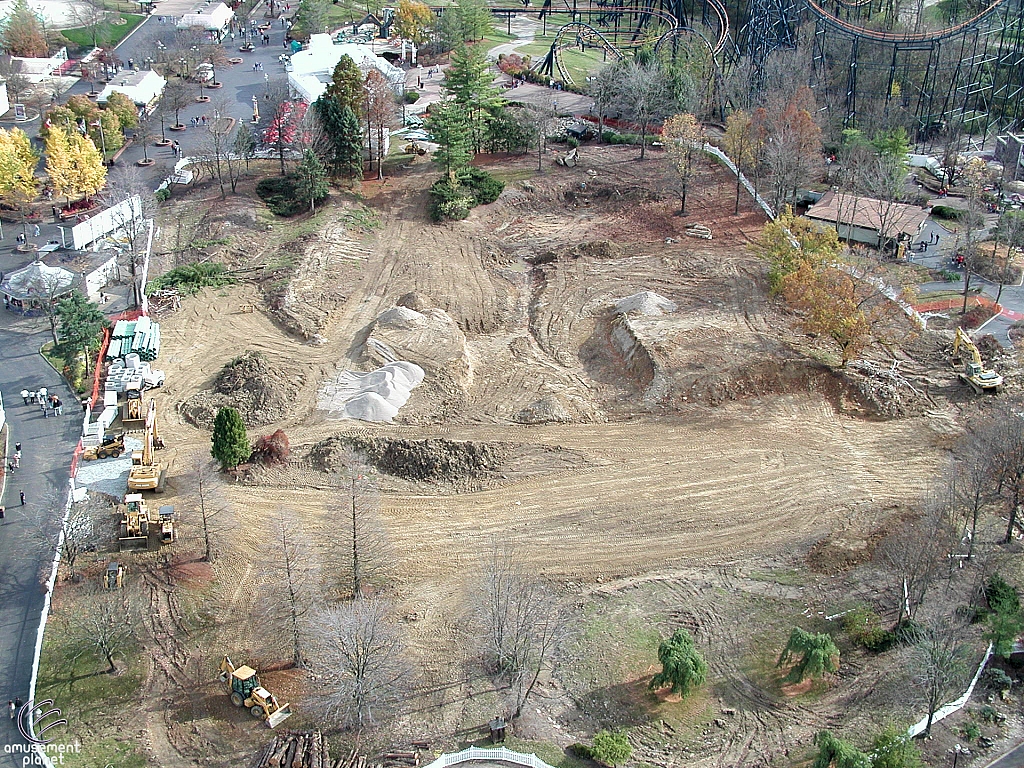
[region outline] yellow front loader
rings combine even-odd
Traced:
[[[274,728],[293,714],[289,704],[280,705],[274,695],[262,687],[256,670],[244,665],[236,668],[229,657],[225,655],[219,667],[221,682],[226,684],[231,702],[238,707],[246,706],[253,716],[264,721],[270,728]]]

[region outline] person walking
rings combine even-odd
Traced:
[[[58,397],[55,402],[55,409],[56,415],[63,415],[63,405],[62,401]]]
[[[47,404],[45,399],[40,401],[40,408],[44,416],[44,418],[48,416],[47,409]]]
[[[15,450],[19,455],[22,449],[22,445],[20,442],[16,442],[15,445]]]
[[[27,390],[23,389],[20,394],[23,397],[24,405],[28,405],[29,403],[29,393]]]
[[[20,500],[21,506],[25,506],[25,493],[22,489],[20,492]]]
[[[8,704],[9,712],[9,716],[12,721],[15,716],[16,709],[13,700],[9,700]]]
[[[20,451],[15,453],[13,460],[13,465],[14,469],[20,469],[20,463],[21,455]]]

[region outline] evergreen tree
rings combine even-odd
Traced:
[[[696,649],[691,635],[686,629],[679,629],[668,639],[663,641],[659,646],[658,657],[663,670],[655,675],[650,682],[650,689],[657,689],[671,685],[671,693],[678,693],[684,696],[694,687],[702,685],[706,679],[708,667],[701,655]]]
[[[489,114],[488,109],[493,107],[498,103],[497,92],[492,86],[493,74],[490,70],[490,65],[483,50],[479,47],[460,44],[453,52],[450,58],[450,67],[446,70],[442,87],[445,92],[453,97],[456,102],[464,107],[469,120],[471,144],[474,151],[480,151],[484,139]]]
[[[793,628],[787,644],[780,656],[776,666],[784,665],[799,656],[786,678],[788,682],[799,683],[806,677],[820,677],[826,673],[835,673],[838,669],[839,651],[830,635],[826,633],[811,634],[799,628]]]
[[[432,159],[441,166],[450,183],[455,184],[458,174],[469,166],[472,156],[470,145],[470,130],[465,108],[454,101],[446,101],[432,111],[425,125],[439,145]]]
[[[79,352],[84,354],[87,374],[91,350],[98,349],[100,342],[102,329],[109,324],[103,313],[80,292],[76,290],[61,300],[57,306],[56,313],[60,323],[59,336],[66,362],[70,366]]]
[[[361,117],[365,102],[365,91],[363,74],[350,56],[343,54],[333,72],[331,84],[327,88],[325,93],[336,100],[340,107],[348,107],[357,117]]]
[[[37,13],[29,7],[27,0],[16,0],[9,13],[4,20],[0,32],[3,48],[6,53],[13,56],[45,58],[48,52],[48,48],[40,19]]]
[[[211,454],[221,465],[222,469],[234,468],[240,463],[248,459],[252,452],[248,439],[245,426],[238,411],[231,407],[223,407],[218,412],[214,422]]]
[[[340,105],[338,101],[326,94],[322,94],[313,105],[316,113],[323,127],[328,146],[326,153],[326,161],[330,175],[337,178],[354,178],[362,174],[362,137],[357,119],[351,109]]]
[[[323,164],[312,149],[307,148],[303,153],[302,159],[295,172],[298,183],[297,190],[302,200],[308,201],[311,212],[315,213],[315,205],[318,200],[322,200],[328,193],[327,175]]]
[[[871,768],[872,762],[869,756],[859,750],[851,743],[833,736],[829,731],[819,731],[814,738],[814,744],[820,749],[811,768]]]

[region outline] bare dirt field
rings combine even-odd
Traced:
[[[161,319],[166,386],[156,394],[170,479],[167,499],[183,510],[181,558],[197,536],[187,474],[196,456],[208,456],[211,435],[184,418],[187,400],[212,387],[223,366],[247,351],[261,352],[268,363],[259,383],[276,391],[274,418],[249,436],[284,430],[292,442],[292,460],[286,467],[252,471],[244,482],[217,481],[235,524],[219,537],[212,571],[184,574],[177,587],[150,572],[154,623],[172,621],[181,593],[220,622],[201,635],[158,644],[145,693],[145,725],[139,737],[154,764],[226,766],[265,739],[260,727],[234,712],[212,682],[195,689],[223,651],[273,660],[282,650],[254,619],[278,584],[268,575],[283,519],[304,542],[324,591],[335,581],[331,542],[342,500],[322,462],[337,435],[378,443],[445,439],[473,443],[472,455],[452,443],[432,444],[456,470],[410,476],[379,466],[380,514],[393,553],[387,593],[396,599],[422,679],[412,710],[384,739],[394,744],[425,735],[442,748],[468,740],[501,706],[501,694],[475,666],[468,597],[495,540],[513,547],[526,569],[547,576],[574,604],[583,640],[562,649],[561,664],[519,725],[516,736],[566,746],[605,724],[631,725],[639,761],[662,766],[786,765],[805,755],[815,729],[850,725],[840,713],[870,710],[869,721],[917,713],[889,686],[879,661],[853,662],[832,690],[812,701],[777,694],[771,664],[794,621],[816,621],[849,595],[807,569],[808,554],[860,563],[872,536],[919,498],[943,463],[962,397],[933,337],[923,336],[898,354],[913,389],[902,392],[901,419],[881,418],[872,376],[852,371],[838,375],[807,354],[808,343],[764,293],[762,267],[746,248],[764,222],[746,198],[733,216],[733,182],[724,170],[708,164],[689,194],[687,217],[679,217],[658,154],[640,164],[633,149],[589,146],[579,167],[534,173],[536,158],[490,158],[489,170],[510,180],[501,198],[459,222],[435,226],[426,219],[427,188],[437,173],[422,159],[384,184],[366,185],[363,203],[339,196],[316,219],[287,229],[240,198],[220,205],[205,220],[229,244],[211,252],[238,267],[259,267],[253,281],[201,293]],[[343,370],[368,371],[380,365],[382,350],[423,367],[427,376],[391,425],[337,420],[317,408],[318,391]],[[711,665],[711,684],[696,700],[679,703],[645,693],[659,638],[680,625],[692,628]],[[678,305],[671,314],[618,314],[614,302],[647,290]],[[304,677],[295,671],[266,675],[274,688],[300,703],[292,724],[317,725],[301,708]],[[398,303],[435,319],[410,329],[377,318]],[[686,237],[687,224],[710,226],[713,241]],[[188,713],[156,702],[188,697]],[[173,227],[165,222],[162,248],[173,251]],[[879,349],[873,357],[884,367],[892,360]],[[156,637],[182,634],[154,626]]]

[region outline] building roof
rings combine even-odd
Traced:
[[[853,196],[829,191],[805,213],[807,218],[833,224],[850,225],[879,232],[883,228],[883,215],[886,220],[884,225],[887,230],[884,234],[889,237],[904,233],[913,236],[921,230],[928,216],[928,212],[924,208],[898,203],[891,203],[871,198]]]
[[[334,69],[342,56],[349,55],[360,69],[365,72],[372,67],[380,72],[394,88],[398,88],[404,83],[405,75],[402,69],[393,65],[381,56],[376,55],[371,47],[352,43],[335,44],[329,34],[313,34],[307,47],[291,56],[289,64],[289,82],[293,90],[297,91],[310,103],[316,100],[331,80]]]
[[[120,92],[132,99],[135,104],[143,106],[147,105],[161,94],[166,83],[165,79],[154,70],[140,70],[133,72],[122,72],[117,74],[112,82],[107,85],[97,98],[97,103],[105,103],[111,94],[115,92]]]
[[[35,261],[24,268],[8,274],[0,285],[0,291],[14,298],[22,300],[37,298],[52,298],[67,292],[75,281],[75,275],[66,269],[48,266],[41,261]]]
[[[179,28],[201,27],[205,29],[218,31],[224,29],[235,14],[225,3],[213,3],[208,0],[204,0],[196,5],[192,10],[182,15],[176,25]]]

